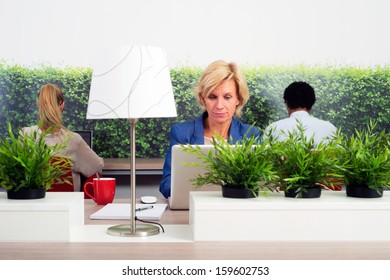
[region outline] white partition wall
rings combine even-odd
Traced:
[[[0,193],[0,222],[1,226],[0,235],[0,241],[70,241],[72,232],[79,230],[84,224],[84,192],[47,192],[45,198],[41,199],[15,200],[7,198],[7,193]]]
[[[223,198],[220,192],[190,192],[190,223],[195,241],[390,241],[390,193],[385,192],[383,198],[368,199],[347,197],[344,191],[323,191],[320,198],[312,199],[304,199],[286,198],[283,193],[269,195],[269,197],[262,197],[250,199],[235,199]]]

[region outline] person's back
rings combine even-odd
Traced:
[[[332,137],[336,132],[337,130],[335,126],[329,122],[314,117],[309,114],[309,112],[316,101],[314,89],[310,85],[305,82],[292,82],[285,90],[283,97],[288,111],[289,117],[270,124],[265,130],[264,138],[268,136],[270,133],[279,140],[282,141],[286,138],[289,132],[291,132],[297,128],[298,123],[302,124],[305,130],[305,135],[309,138],[314,135],[314,140],[316,144],[322,141],[326,141]]]
[[[288,136],[288,133],[291,132],[297,128],[297,124],[300,123],[302,124],[305,130],[305,134],[307,138],[309,138],[314,135],[314,142],[317,143],[324,141],[333,136],[337,129],[334,125],[327,121],[322,120],[309,115],[309,113],[304,111],[296,111],[290,115],[290,117],[273,123],[267,127],[265,134],[269,133],[270,130],[273,129],[272,133],[274,137],[281,141],[285,140]]]
[[[42,87],[38,96],[38,107],[40,119],[39,126],[25,127],[20,132],[24,134],[29,134],[36,130],[38,134],[48,130],[51,132],[46,135],[45,142],[50,146],[62,143],[67,147],[58,155],[69,157],[73,165],[72,168],[72,175],[74,190],[81,191],[80,174],[82,174],[86,177],[89,177],[97,173],[101,173],[104,164],[103,159],[98,156],[78,134],[70,131],[63,125],[61,117],[62,112],[65,103],[61,89],[57,86],[52,84],[47,84]]]

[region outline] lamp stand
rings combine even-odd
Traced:
[[[131,219],[131,223],[113,226],[108,228],[107,231],[108,234],[116,236],[131,237],[138,237],[155,235],[159,234],[159,228],[158,226],[146,224],[136,225],[136,188],[136,164],[135,160],[136,156],[135,141],[135,129],[138,119],[132,118],[134,119],[129,119],[130,127],[130,141],[131,139],[130,147],[131,161],[130,168],[131,170],[130,174],[131,178],[131,211],[130,215]]]

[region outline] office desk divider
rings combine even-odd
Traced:
[[[323,191],[321,198],[307,199],[287,198],[281,193],[273,193],[266,197],[262,197],[246,199],[227,199],[215,192],[190,192],[190,203],[189,222],[192,228],[194,241],[288,241],[292,242],[333,241],[390,241],[390,225],[388,221],[390,216],[390,192],[384,192],[383,198],[371,199],[346,197],[345,191]]]
[[[1,224],[0,237],[0,241],[69,241],[73,232],[80,230],[84,225],[84,194],[81,192],[47,192],[45,198],[37,199],[18,200],[8,199],[5,192],[0,194],[0,226]]]

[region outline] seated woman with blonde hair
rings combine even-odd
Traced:
[[[170,134],[170,144],[166,154],[163,170],[163,177],[160,183],[160,191],[166,199],[170,197],[171,187],[171,156],[172,146],[178,144],[197,144],[199,145],[210,144],[214,135],[217,134],[222,137],[231,144],[235,144],[247,137],[255,136],[260,138],[260,130],[256,127],[242,122],[238,119],[244,106],[249,99],[249,90],[244,75],[236,63],[218,60],[211,63],[204,71],[195,90],[195,96],[203,111],[200,115],[193,120],[176,124],[171,127]]]
[[[80,135],[68,130],[64,125],[62,119],[62,114],[65,104],[64,96],[60,87],[54,84],[45,84],[41,89],[38,95],[39,124],[31,127],[23,127],[20,133],[29,134],[36,130],[39,136],[42,132],[47,132],[45,140],[48,145],[54,145],[64,143],[66,147],[59,156],[64,156],[69,157],[73,165],[72,168],[72,172],[73,186],[75,191],[81,191],[80,174],[82,174],[86,177],[89,177],[97,173],[101,173],[104,164],[103,159],[96,154],[81,137]]]

